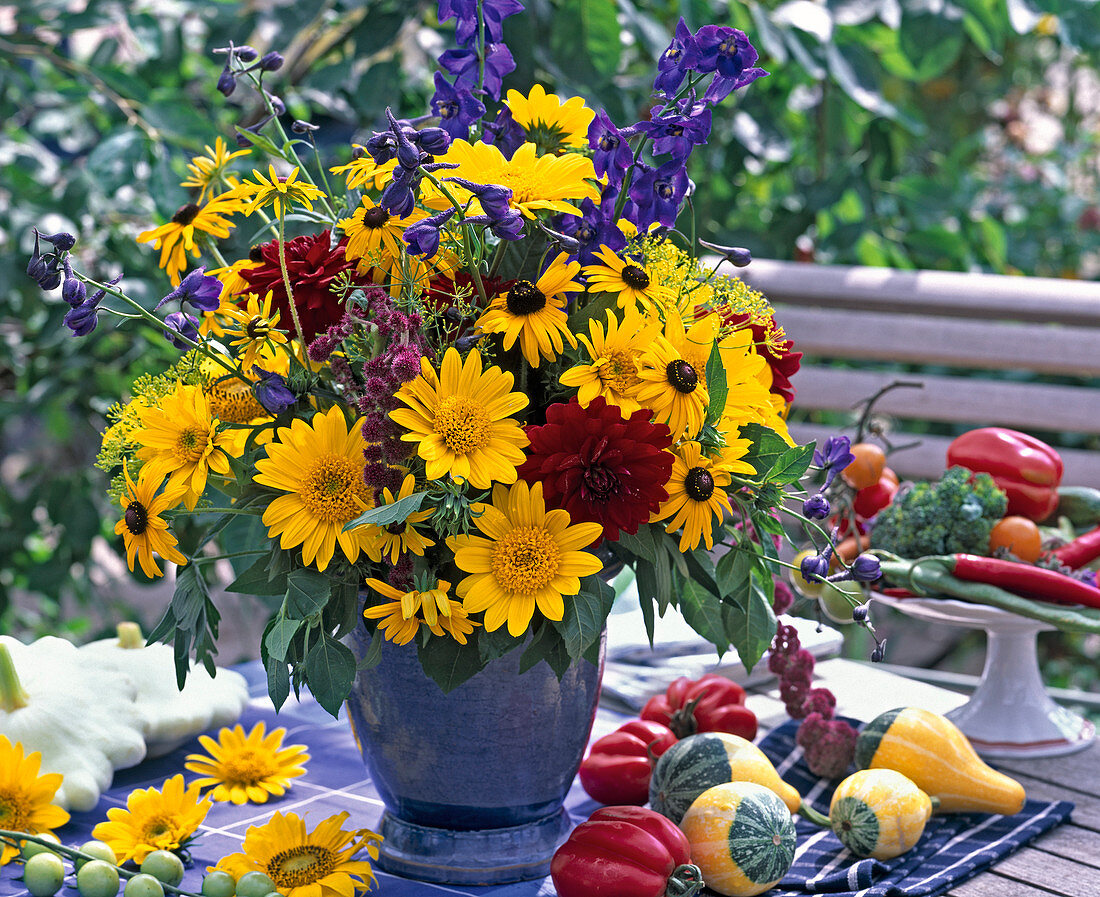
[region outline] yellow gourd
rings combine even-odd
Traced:
[[[862,768],[893,769],[908,777],[922,790],[939,801],[938,812],[984,812],[1011,815],[1021,811],[1025,801],[1025,790],[1017,781],[993,769],[982,761],[961,731],[947,717],[921,708],[907,707],[888,711],[868,723],[860,733],[856,748],[856,764]]]
[[[931,798],[907,777],[899,772],[888,769],[866,769],[857,772],[843,780],[835,790],[830,806],[829,817],[830,827],[845,846],[856,856],[889,859],[905,853],[917,843],[933,810]]]

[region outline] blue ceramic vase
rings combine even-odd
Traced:
[[[368,771],[386,806],[381,825],[383,840],[378,865],[386,871],[424,881],[458,884],[490,884],[539,878],[548,874],[551,856],[572,827],[562,804],[580,765],[594,719],[603,668],[603,647],[599,665],[575,660],[560,681],[545,661],[522,674],[518,671],[522,649],[514,649],[447,694],[422,672],[414,645],[397,646],[386,641],[379,665],[358,672],[347,706],[348,717]],[[352,634],[348,645],[361,660],[369,644],[365,630]]]

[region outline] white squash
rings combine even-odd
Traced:
[[[0,636],[0,733],[23,745],[25,752],[41,752],[41,773],[60,773],[64,778],[53,802],[65,809],[86,811],[94,808],[101,794],[111,783],[114,769],[136,765],[146,756],[143,720],[134,700],[138,688],[132,679],[115,671],[103,671],[88,663],[75,646],[62,638],[44,637],[26,646],[12,637]]]
[[[214,678],[200,665],[191,666],[182,692],[177,687],[173,647],[163,643],[147,644],[137,623],[121,623],[118,627],[118,637],[89,643],[80,648],[81,654],[90,659],[94,668],[116,671],[133,679],[137,685],[136,704],[145,722],[145,735],[148,757],[162,756],[201,732],[235,723],[249,702],[248,686],[243,676],[231,670],[218,669]]]

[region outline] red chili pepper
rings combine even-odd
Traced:
[[[652,720],[666,724],[680,739],[700,732],[725,732],[752,740],[758,731],[756,715],[744,705],[746,694],[743,688],[725,677],[710,672],[697,680],[681,677],[672,682],[664,695],[655,696],[648,701],[640,714],[642,719]]]
[[[551,862],[551,876],[558,897],[663,897],[667,894],[686,897],[702,887],[701,871],[690,863],[690,848],[686,837],[672,821],[651,810],[633,806],[600,808],[587,821],[577,826],[554,855]]]
[[[1083,567],[1100,556],[1100,526],[1097,527],[1079,536],[1071,542],[1056,549],[1052,553],[1061,563],[1073,569],[1077,569]]]
[[[603,804],[625,804],[641,806],[648,801],[650,779],[655,760],[677,742],[677,736],[665,725],[656,721],[639,719],[628,722],[613,732],[595,741],[580,768],[579,775],[582,786],[589,796]]]
[[[967,431],[952,441],[947,449],[947,465],[964,467],[975,472],[988,472],[999,487],[1004,490],[1008,499],[1007,515],[1021,515],[1037,521],[1048,518],[1058,505],[1057,489],[1063,476],[1063,462],[1056,450],[1042,441],[1022,432],[1006,428],[988,427]]]
[[[964,554],[954,555],[954,576],[961,580],[984,583],[997,586],[1020,596],[1050,603],[1067,604],[1077,604],[1100,609],[1100,589],[1052,570],[1032,565],[995,558]]]

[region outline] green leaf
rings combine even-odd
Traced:
[[[588,333],[588,320],[595,318],[606,328],[606,312],[617,307],[618,299],[616,294],[608,292],[599,294],[578,310],[569,315],[567,322],[571,333]]]
[[[716,567],[716,576],[720,597],[725,598],[746,593],[750,586],[750,580],[755,561],[755,556],[750,550],[740,550],[736,545],[720,558]]]
[[[187,632],[195,632],[197,624],[205,609],[205,605],[209,598],[209,589],[196,564],[189,564],[177,570],[176,585],[171,604],[177,627]]]
[[[706,366],[706,379],[710,402],[707,412],[706,423],[713,425],[720,419],[724,410],[729,390],[725,369],[717,342],[712,347]]]
[[[417,647],[419,659],[424,671],[446,694],[469,679],[482,669],[484,665],[479,656],[479,648],[472,637],[465,646],[450,638],[432,638],[427,646],[421,644]]]
[[[287,663],[269,655],[264,664],[267,677],[268,692],[277,713],[289,695],[290,689],[290,678]]]
[[[505,625],[492,632],[488,632],[483,630],[479,633],[478,644],[480,658],[483,664],[503,656],[520,645],[523,639],[512,636]]]
[[[750,451],[744,456],[743,460],[752,465],[757,472],[757,477],[761,478],[774,467],[779,458],[790,448],[780,435],[769,428],[753,423],[743,424],[739,429],[741,438],[749,439],[751,443]]]
[[[310,691],[321,706],[334,717],[338,716],[340,708],[350,691],[356,674],[356,666],[353,654],[347,646],[323,632],[321,638],[312,646],[305,659],[305,679]]]
[[[366,653],[359,665],[359,669],[371,669],[377,666],[381,662],[382,656],[382,645],[384,641],[383,633],[381,628],[376,628],[372,635],[370,644]]]
[[[922,133],[924,129],[919,123],[902,113],[880,93],[876,75],[877,67],[871,52],[856,43],[848,42],[841,46],[832,42],[825,46],[825,53],[830,75],[846,94],[858,105],[876,114],[898,122],[915,134]]]
[[[287,618],[281,610],[268,626],[263,642],[264,648],[268,655],[285,664],[292,641],[303,625],[303,620]]]
[[[956,60],[965,43],[965,34],[962,25],[962,14],[957,8],[948,6],[946,10],[955,9],[955,14],[952,18],[943,12],[935,14],[929,12],[915,13],[909,10],[903,10],[899,36],[900,47],[915,69],[918,81],[927,81],[942,75]]]
[[[564,615],[562,621],[552,621],[552,625],[561,635],[570,658],[580,658],[588,647],[599,638],[614,601],[614,590],[598,576],[587,576],[581,579],[581,590],[578,595],[565,599]]]
[[[373,525],[383,527],[406,520],[409,516],[419,510],[423,501],[427,496],[427,492],[417,492],[395,502],[378,506],[363,513],[348,523],[343,527],[344,531],[349,531],[364,525]]]
[[[287,578],[284,574],[271,577],[271,561],[269,556],[264,556],[257,560],[225,588],[227,592],[258,596],[274,596],[285,595],[287,588]]]
[[[329,578],[318,571],[308,568],[300,568],[291,572],[287,579],[285,607],[292,619],[305,620],[316,617],[318,621],[328,602],[332,585]]]
[[[608,80],[617,72],[621,50],[616,4],[607,0],[563,0],[556,12],[556,23],[568,23],[568,27],[554,27],[548,36],[550,46],[558,60],[568,61],[583,68],[590,68]]]
[[[270,139],[265,136],[235,125],[234,130],[252,145],[258,148],[265,153],[276,158],[282,158],[282,152]]]
[[[758,572],[750,579],[750,589],[732,602],[725,602],[722,609],[723,631],[732,643],[747,671],[751,671],[770,644],[776,633],[776,618],[758,578]]]
[[[796,446],[788,448],[775,462],[766,477],[769,482],[780,485],[786,485],[794,483],[801,479],[808,469],[813,457],[814,445],[810,444],[803,446]]]
[[[688,579],[684,584],[680,596],[679,607],[685,621],[700,635],[715,645],[720,656],[728,649],[729,645],[722,613],[722,605],[718,598]]]
[[[643,524],[639,526],[637,534],[633,535],[621,531],[619,539],[617,544],[628,551],[633,555],[646,561],[651,565],[656,563],[658,550],[654,540],[651,524]]]

